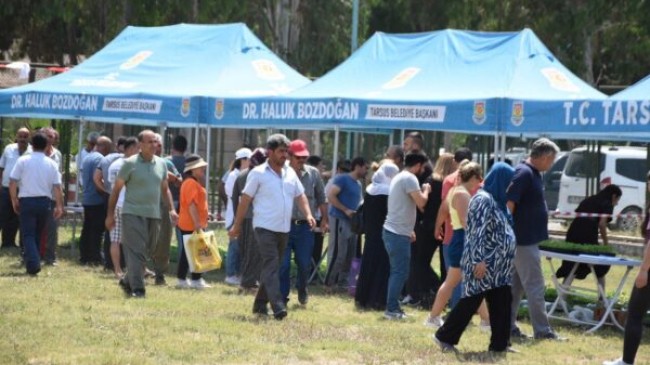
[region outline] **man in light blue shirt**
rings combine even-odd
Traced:
[[[105,228],[104,227],[104,222],[106,218],[106,208],[103,194],[98,190],[94,183],[94,178],[95,171],[100,164],[102,160],[112,149],[112,141],[107,137],[103,136],[98,138],[94,151],[89,154],[84,158],[83,163],[82,177],[84,189],[83,191],[82,204],[84,208],[84,218],[79,247],[80,251],[80,263],[83,265],[102,265],[101,245]]]

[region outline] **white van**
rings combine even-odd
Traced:
[[[618,204],[614,209],[614,214],[642,214],[646,199],[647,152],[645,148],[624,146],[620,147],[603,146],[600,150],[600,162],[597,176],[594,170],[599,157],[594,153],[588,153],[586,147],[580,147],[571,151],[561,177],[557,211],[561,213],[574,212],[578,205],[585,197],[588,178],[598,176],[597,183],[601,189],[606,185],[615,184],[621,188],[623,194]],[[635,230],[642,218],[638,217],[620,217],[612,221],[619,230]]]

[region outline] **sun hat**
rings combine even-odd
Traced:
[[[186,173],[194,169],[206,166],[208,165],[206,161],[200,157],[197,159],[191,159],[191,161],[189,157],[187,161],[186,159],[186,164],[184,169],[184,173]]]

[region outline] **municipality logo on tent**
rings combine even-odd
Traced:
[[[512,105],[512,109],[511,120],[512,124],[516,126],[520,126],[523,122],[524,118],[524,102],[522,101],[515,101]]]
[[[183,97],[182,99],[180,113],[183,117],[188,117],[190,113],[191,105],[191,101],[189,97]]]
[[[214,115],[216,119],[220,120],[223,118],[224,114],[224,99],[217,99],[215,103],[215,108]]]
[[[474,103],[473,114],[472,118],[475,124],[480,125],[484,123],[486,119],[486,102],[484,101],[475,101]]]

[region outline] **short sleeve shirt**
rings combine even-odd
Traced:
[[[287,233],[290,231],[290,224],[294,201],[294,199],[298,197],[304,193],[304,189],[294,170],[287,166],[283,166],[279,174],[272,169],[266,161],[265,163],[250,170],[243,193],[253,198],[254,200],[253,226],[256,228],[263,228],[274,232]]]
[[[507,200],[515,203],[515,210],[513,215],[514,227],[517,245],[532,245],[537,244],[542,241],[548,239],[548,210],[544,196],[542,178],[540,172],[527,162],[522,162],[515,167],[515,172],[511,182],[506,191]]]
[[[112,192],[113,187],[117,178],[119,172],[125,161],[124,157],[120,157],[113,162],[109,167],[107,173],[108,173],[107,180],[109,186],[107,191]],[[116,205],[116,206],[121,208],[123,207],[126,189],[124,186],[120,191]]]
[[[0,168],[4,170],[2,177],[2,187],[8,187],[9,185],[11,172],[17,161],[19,157],[21,157],[17,143],[13,143],[5,147],[4,151],[0,159]],[[26,151],[21,155],[30,154],[31,152],[31,147],[32,146],[28,145]]]
[[[166,164],[163,159],[154,155],[151,161],[146,161],[142,158],[141,154],[137,154],[126,159],[118,174],[118,178],[123,179],[127,188],[122,214],[130,214],[150,218],[161,219],[160,207],[161,195],[161,188],[162,181],[167,179],[167,171]]]
[[[336,175],[332,184],[337,186],[340,190],[337,196],[340,202],[347,208],[353,210],[357,210],[361,200],[361,185],[347,173]],[[341,219],[349,219],[345,213],[334,206],[330,205],[329,211],[329,215]]]
[[[208,213],[208,205],[206,189],[202,186],[193,178],[188,178],[181,184],[180,195],[180,204],[178,226],[182,231],[191,231],[195,228],[190,214],[189,207],[193,202],[196,207],[198,212],[200,225],[203,227],[207,227]]]
[[[10,179],[17,182],[19,190],[18,195],[19,198],[33,197],[47,197],[52,199],[52,191],[53,187],[61,185],[61,176],[55,162],[51,159],[45,156],[44,152],[32,152],[32,154],[21,156],[16,163],[10,174]]]
[[[303,170],[300,173],[299,178],[305,190],[305,194],[307,198],[312,215],[316,214],[318,207],[325,203],[325,198],[324,185],[319,172],[316,168],[308,165],[305,165]],[[297,204],[294,204],[292,219],[301,220],[307,219],[299,209]]]
[[[383,228],[398,235],[409,236],[413,232],[416,221],[417,211],[416,205],[410,194],[421,189],[417,177],[409,171],[402,171],[392,179],[388,197],[388,211]]]
[[[97,190],[94,184],[93,178],[95,171],[104,157],[101,153],[94,151],[84,158],[83,163],[82,177],[83,183],[83,187],[82,204],[84,205],[91,206],[104,204],[104,198]]]

